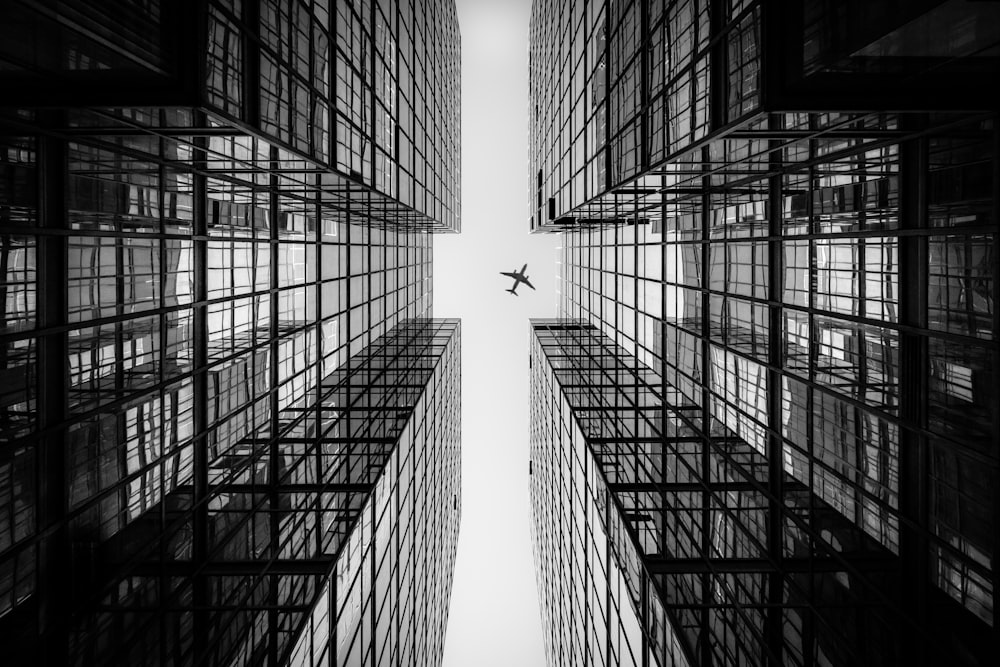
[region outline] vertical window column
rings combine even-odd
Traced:
[[[62,624],[68,613],[70,583],[67,579],[69,548],[65,519],[66,503],[66,432],[62,423],[68,410],[66,375],[67,371],[67,333],[51,330],[67,323],[67,241],[59,232],[67,227],[65,183],[68,166],[67,141],[51,136],[38,136],[38,204],[40,233],[38,247],[38,327],[43,331],[38,340],[38,427],[47,433],[37,441],[35,458],[38,474],[36,481],[38,504],[35,531],[42,536],[37,549],[39,635],[46,638],[41,644],[43,653],[51,664],[57,664],[65,659],[67,649]],[[64,121],[63,115],[54,111],[47,120],[57,127]]]

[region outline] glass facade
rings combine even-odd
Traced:
[[[606,224],[619,219],[647,216],[646,209],[658,205],[660,188],[674,186],[672,164],[701,159],[699,151],[713,138],[756,132],[763,139],[789,139],[803,127],[770,128],[759,126],[764,112],[905,111],[992,109],[981,83],[1000,73],[1000,11],[991,4],[956,0],[921,0],[902,4],[886,1],[852,1],[833,4],[819,0],[786,3],[755,0],[553,0],[534,3],[529,30],[529,169],[528,198],[532,230],[555,231],[577,224]]]
[[[630,539],[611,549],[621,564],[638,560],[637,577],[625,579],[640,627],[634,664],[985,664],[1000,652],[996,618],[996,570],[1000,424],[994,407],[1000,395],[996,300],[1000,136],[995,111],[949,111],[934,74],[924,87],[887,82],[884,95],[865,86],[945,61],[952,77],[995,70],[992,50],[948,56],[984,10],[972,3],[914,3],[913,16],[860,8],[850,17],[827,3],[804,3],[812,29],[827,31],[810,65],[792,75],[763,56],[788,48],[761,40],[771,27],[804,20],[798,9],[778,20],[767,2],[536,3],[532,24],[531,68],[534,230],[562,232],[557,322],[535,323],[534,403],[551,404],[551,416],[534,416],[532,471],[578,456],[584,472],[632,494],[586,510],[584,529],[600,516],[609,535],[616,511]],[[566,618],[593,618],[594,604],[551,589],[555,557],[577,576],[566,554],[573,548],[562,507],[584,508],[588,496],[559,498],[532,477],[539,595]],[[570,621],[551,621],[550,664],[600,664],[601,658],[566,658],[605,639],[558,639]],[[938,17],[954,28],[948,47],[916,40],[921,22]],[[659,603],[675,639],[659,640]],[[968,92],[966,109],[990,108],[985,97]],[[613,96],[620,85],[635,89],[636,105]],[[886,50],[842,51],[853,44],[881,44]],[[852,80],[868,97],[841,96]],[[588,371],[570,379],[558,363]],[[633,396],[636,372],[649,387]],[[887,45],[906,43],[905,61]],[[605,630],[618,623],[604,605]],[[978,29],[969,40],[998,41]],[[858,71],[841,67],[849,54]],[[643,75],[630,79],[627,62]]]
[[[14,0],[4,6],[0,32],[0,82],[8,92],[5,107],[197,107],[211,112],[212,124],[196,118],[193,127],[223,135],[253,132],[323,173],[323,197],[342,200],[344,194],[364,194],[365,216],[384,218],[387,224],[460,231],[460,37],[454,3],[431,0],[150,0],[108,3],[65,0],[53,4]],[[142,124],[144,119],[128,118],[125,125]],[[191,121],[180,121],[180,127],[192,128]],[[359,197],[346,197],[359,206]]]
[[[649,507],[636,504],[636,492],[644,483],[652,491],[661,446],[662,402],[654,374],[587,323],[565,320],[532,320],[531,363],[531,530],[548,665],[689,665],[679,641],[643,564],[649,545],[642,540],[656,537],[652,524],[641,532],[638,544],[625,525],[644,528],[645,522],[662,522],[665,508],[654,518]]]
[[[0,110],[0,411],[0,630],[8,653],[26,664],[438,664],[441,656],[459,516],[459,329],[457,321],[432,320],[432,231],[458,231],[459,38],[453,3],[149,1],[111,10],[99,3],[6,3],[0,13],[0,81],[8,92]]]

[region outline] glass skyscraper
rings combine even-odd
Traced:
[[[459,324],[432,318],[432,232],[459,231],[460,34],[452,1],[196,0],[91,3],[14,1],[0,7],[0,323],[0,630],[6,659],[18,664],[229,664],[432,665],[440,662],[460,515]]]
[[[535,2],[530,32],[531,204],[533,230],[563,233],[558,320],[533,322],[531,472],[536,569],[551,664],[717,665],[990,664],[999,654],[996,559],[1000,447],[996,244],[1000,190],[996,110],[984,86],[1000,72],[997,7],[972,2],[716,2],[711,0],[555,2]]]

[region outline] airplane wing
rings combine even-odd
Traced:
[[[533,290],[536,290],[526,277],[521,279],[521,281]]]
[[[516,273],[512,272],[500,272],[500,274],[515,279],[516,282],[517,277]]]

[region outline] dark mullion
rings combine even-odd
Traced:
[[[728,0],[709,0],[710,43],[706,52],[701,57],[709,56],[709,110],[708,117],[709,133],[726,126],[728,111],[728,56],[727,49],[729,41],[723,38],[728,20]],[[696,63],[692,62],[692,73]]]
[[[863,533],[863,503],[862,482],[857,475],[863,468],[863,458],[862,449],[856,437],[850,445],[851,449],[845,457],[853,467],[848,476],[848,480],[855,505],[853,517],[848,517]],[[857,277],[857,288],[854,298],[856,302],[855,312],[861,317],[868,318],[868,293],[867,250],[866,237],[855,237],[855,260],[854,273]],[[858,150],[855,169],[858,175],[853,187],[858,229],[865,229],[867,220],[865,185],[869,182],[867,170],[871,167],[866,160],[864,150]],[[855,325],[857,364],[857,397],[859,401],[866,401],[868,386],[868,367],[867,338],[865,325]],[[856,404],[849,409],[856,433],[861,430],[865,412]],[[849,146],[854,142],[849,141]]]
[[[163,236],[166,230],[166,193],[167,169],[162,162],[158,164],[158,221],[157,230],[161,237],[157,240],[158,258],[158,293],[157,306],[162,308],[168,285],[168,262],[167,243]],[[161,551],[156,559],[158,567],[157,595],[160,602],[158,606],[160,636],[169,637],[169,624],[164,601],[169,598],[170,589],[164,569],[167,554]],[[155,316],[159,326],[158,377],[165,385],[170,361],[168,354],[169,339],[168,330],[169,317],[161,311]],[[171,431],[176,437],[177,403],[177,381],[171,378],[173,389],[169,391],[157,390],[161,400],[161,415],[169,408]],[[169,661],[176,661],[176,656],[171,657],[171,647],[167,641],[160,646],[160,660],[165,664]],[[157,511],[161,527],[166,528],[168,520],[165,502],[160,502]],[[182,449],[179,442],[168,443],[164,433],[164,426],[161,422],[160,427],[165,451],[170,444],[174,445],[167,456]],[[179,468],[168,481],[164,475],[164,484],[176,490],[180,485]],[[166,156],[168,140],[161,136],[158,142],[158,157]],[[167,112],[161,109],[158,114],[161,126],[166,126]]]
[[[42,535],[38,542],[36,577],[38,594],[37,618],[39,635],[44,638],[35,657],[44,665],[59,665],[66,661],[68,649],[66,620],[70,609],[70,582],[69,543],[65,522],[67,509],[66,448],[65,426],[61,424],[68,409],[67,331],[49,329],[66,323],[68,301],[67,286],[68,242],[64,235],[42,233],[37,236],[38,329],[45,332],[38,336],[37,415],[39,431],[47,430],[36,445],[36,487],[37,499],[36,532]],[[38,218],[40,231],[61,230],[68,226],[65,193],[68,168],[68,153],[66,140],[39,134],[37,139],[38,171]],[[58,112],[52,112],[46,120],[58,125],[62,120]]]
[[[160,637],[169,637],[169,625],[164,602],[169,596],[168,579],[162,569],[167,555],[161,550],[156,559],[160,568],[156,585],[158,598],[161,602],[158,609]],[[155,317],[159,327],[158,366],[157,378],[166,385],[168,375],[167,370],[170,359],[168,355],[169,338],[168,331],[168,316],[161,311]],[[162,307],[167,292],[168,278],[168,262],[167,243],[162,237],[157,240],[158,273],[157,277],[158,285],[157,306]],[[161,389],[157,391],[160,401],[162,415],[170,410],[172,426],[171,430],[175,438],[177,431],[175,426],[177,413],[176,388],[180,385],[171,377],[172,390],[168,392]],[[166,208],[165,202],[167,170],[161,162],[158,166],[158,220],[157,231],[162,235],[165,231]],[[181,451],[180,443],[168,441],[165,435],[164,422],[158,425],[166,459]],[[160,525],[165,530],[168,523],[166,508],[167,503],[160,501],[156,510]],[[160,649],[160,661],[165,664],[170,661],[170,642],[162,642]],[[175,490],[179,487],[178,470],[169,480],[163,475],[164,486]],[[167,140],[161,136],[158,142],[159,157],[163,157],[167,150]],[[166,125],[166,111],[160,110],[159,114],[160,126]]]
[[[638,121],[640,125],[639,156],[639,173],[644,173],[649,169],[650,163],[649,138],[650,90],[649,82],[650,56],[649,52],[650,36],[648,0],[641,0],[639,9],[640,35],[638,47],[640,62],[639,85],[640,95],[640,108],[638,116]],[[642,660],[646,660],[645,652]],[[584,22],[587,16],[584,14]]]
[[[364,40],[366,34],[370,43],[367,66],[369,69],[367,78],[362,79],[363,90],[366,85],[370,93],[370,103],[368,111],[368,122],[364,128],[365,135],[365,143],[369,146],[370,158],[369,170],[364,174],[364,149],[361,155],[363,175],[370,187],[374,189],[376,185],[375,171],[378,151],[375,133],[377,123],[376,116],[378,109],[378,92],[375,88],[378,45],[376,39],[376,17],[378,10],[378,2],[369,2],[368,30],[361,21],[362,45],[366,44]],[[362,105],[364,102],[364,95],[362,90]]]
[[[366,270],[363,279],[364,283],[367,287],[367,298],[365,299],[364,308],[367,315],[367,324],[365,330],[363,343],[366,348],[373,342],[372,337],[372,328],[374,324],[372,317],[373,312],[372,303],[374,296],[372,292],[372,259],[376,251],[371,243],[372,235],[371,222],[366,220],[363,227],[364,233],[365,247],[364,251],[367,256]],[[383,229],[383,249],[384,247],[386,233]],[[373,144],[373,157],[375,152]]]
[[[610,5],[612,0],[604,0],[604,19],[603,28],[605,45],[604,46],[604,99],[600,101],[599,105],[603,104],[605,112],[605,140],[603,148],[605,168],[605,177],[602,190],[606,192],[613,187],[612,173],[612,147],[611,114],[610,110],[611,102],[611,81],[610,77],[611,63],[611,54],[610,49],[612,29],[607,28],[612,24]],[[597,30],[603,30],[600,25]]]
[[[697,219],[700,230],[700,259],[701,333],[702,367],[708,369],[711,364],[711,303],[709,290],[711,249],[710,245],[711,191],[710,156],[708,146],[700,149],[703,174],[701,178],[702,191]],[[700,614],[699,641],[695,650],[701,663],[707,665],[713,664],[709,639],[710,623],[709,619],[710,607],[711,576],[708,572],[701,574],[702,600],[703,608]],[[699,550],[701,554],[710,554],[711,544],[709,529],[711,525],[711,493],[704,492],[700,495],[702,532]],[[711,433],[711,381],[709,372],[702,377],[702,396],[701,417],[703,434]],[[703,479],[711,479],[711,453],[707,441],[703,441],[700,457],[700,474]]]
[[[115,260],[115,298],[116,298],[113,335],[115,345],[114,376],[115,398],[126,401],[124,408],[130,402],[126,385],[124,368],[125,356],[124,348],[125,338],[124,329],[134,321],[126,318],[125,311],[125,255],[124,246],[127,238],[123,236],[117,236],[112,239],[114,244],[113,248]],[[124,464],[127,453],[127,447],[120,447],[116,453]],[[121,155],[115,155],[116,167],[115,171],[120,174],[123,170],[120,166]],[[123,234],[120,221],[116,226],[115,230],[116,234]],[[100,275],[102,267],[95,267]],[[100,345],[100,335],[96,342]],[[122,423],[117,426],[121,429]]]
[[[818,188],[819,179],[817,167],[822,158],[817,156],[817,119],[815,114],[809,113],[808,118],[809,133],[812,138],[808,139],[808,159],[806,189],[806,226],[808,234],[808,251],[807,272],[808,276],[807,323],[808,339],[807,366],[808,382],[806,398],[806,426],[807,486],[810,490],[807,503],[807,522],[810,543],[816,533],[816,494],[812,492],[816,478],[815,429],[814,411],[817,382],[818,347],[816,333],[816,300],[818,281],[816,239],[820,238],[816,221],[814,196]],[[807,667],[815,663],[815,651],[813,647],[816,640],[817,613],[814,607],[815,566],[809,569],[808,585],[805,594],[811,606],[802,616],[802,641],[804,658]],[[814,565],[815,556],[811,553],[808,561]]]
[[[367,644],[366,651],[369,655],[369,664],[374,665],[376,660],[375,649],[375,634],[377,626],[377,619],[378,611],[375,598],[378,565],[377,561],[378,541],[377,529],[378,517],[376,513],[376,507],[375,488],[377,484],[377,479],[373,484],[373,488],[368,497],[370,519],[371,523],[370,532],[370,540],[366,554],[363,558],[367,563],[371,585],[370,589],[365,591],[367,599],[365,600],[366,608],[364,612],[369,615],[371,637],[366,637],[363,632],[359,633],[359,639]],[[371,464],[369,459],[369,469],[365,474],[370,474]],[[359,629],[363,630],[363,622]],[[367,389],[371,390],[371,384]]]
[[[783,257],[783,157],[779,141],[771,140],[770,145],[768,188],[768,292],[769,310],[767,411],[768,417],[768,439],[767,556],[776,566],[775,571],[767,575],[766,641],[769,650],[768,663],[776,667],[783,663],[784,625],[782,617],[783,587],[782,567],[784,551],[783,509],[784,503],[783,435],[779,429],[782,422],[783,402],[782,382],[783,378],[782,336]],[[769,118],[769,127],[778,131],[783,123],[780,116],[772,114]]]
[[[242,7],[242,22],[240,26],[241,37],[240,42],[242,47],[244,63],[241,91],[243,99],[241,100],[242,120],[254,128],[260,128],[262,124],[260,98],[259,91],[262,85],[260,64],[261,54],[261,31],[260,2],[243,2]]]
[[[206,167],[208,137],[195,137],[192,159],[193,173],[193,271],[194,301],[192,323],[193,353],[193,406],[192,411],[193,429],[196,435],[192,444],[194,454],[193,463],[192,560],[196,563],[204,562],[208,551],[208,438],[208,370],[207,280],[208,206]],[[208,584],[204,576],[195,575],[192,582],[193,622],[193,637],[192,650],[194,655],[206,655],[208,640],[209,614],[207,610],[209,602]],[[195,112],[202,126],[207,121],[203,112]]]
[[[406,489],[401,490],[399,482],[401,478],[400,471],[403,455],[401,450],[397,445],[396,454],[392,459],[392,469],[394,482],[392,500],[396,522],[393,531],[393,541],[392,546],[395,564],[401,563],[401,556],[403,537],[399,528],[400,515],[403,509],[401,495]],[[392,651],[396,657],[393,662],[397,665],[401,665],[401,654],[402,648],[400,644],[401,630],[401,611],[399,607],[401,588],[401,567],[394,567],[389,587],[392,593],[393,610],[391,628],[393,643]],[[332,609],[328,618],[332,619],[337,615]],[[331,646],[329,653],[331,657],[331,666],[334,651]],[[335,597],[331,597],[331,601],[337,600]],[[331,581],[336,579],[331,576]]]
[[[280,552],[280,505],[281,453],[279,440],[281,421],[279,396],[282,379],[279,374],[280,366],[281,343],[279,275],[279,245],[280,241],[279,226],[282,213],[280,202],[281,185],[278,175],[280,149],[271,145],[270,150],[271,167],[267,197],[270,222],[268,239],[269,263],[269,352],[270,362],[268,370],[269,422],[267,504],[272,556]],[[278,588],[281,577],[270,572],[267,576],[268,618],[268,664],[277,666],[279,660],[277,641],[279,629],[279,613],[276,609],[279,603]],[[254,269],[256,275],[259,238],[255,236],[252,240]],[[256,359],[251,359],[254,377],[259,373]],[[257,335],[257,323],[253,323],[255,339]],[[257,410],[251,402],[250,410]]]
[[[962,272],[961,279],[966,286],[974,285],[975,273],[970,260],[973,255],[973,235],[967,233],[962,239],[962,251],[966,261]],[[971,333],[976,332],[978,328],[976,323],[975,306],[974,298],[966,298],[962,314],[966,330]],[[970,288],[966,287],[967,292]]]
[[[315,307],[315,320],[306,331],[313,330],[315,338],[313,349],[314,358],[313,387],[306,389],[306,396],[311,395],[311,404],[306,417],[306,424],[312,423],[313,473],[317,482],[324,480],[321,436],[322,438],[322,406],[324,393],[322,382],[324,378],[323,359],[323,339],[322,256],[323,222],[321,214],[320,196],[317,194],[311,211],[314,222],[311,240],[309,237],[310,231],[307,223],[305,248],[313,247],[314,273],[311,283],[307,280],[306,285],[312,285],[314,291]],[[322,526],[321,513],[323,509],[322,496],[316,495],[316,524]],[[322,550],[322,531],[317,531],[316,542],[317,553]],[[332,646],[327,655],[333,656]],[[334,616],[336,611],[331,611],[329,616]],[[279,438],[281,433],[274,436]],[[307,434],[310,429],[307,425]],[[335,578],[329,577],[331,581]]]
[[[927,335],[903,329],[899,337],[900,377],[899,410],[903,423],[899,429],[900,513],[900,573],[904,583],[900,603],[918,627],[927,627],[931,581],[930,543],[928,534],[929,498],[928,446],[923,432],[927,426],[929,352]],[[928,227],[929,146],[926,137],[916,137],[900,144],[899,160],[900,196],[899,222],[901,230],[924,230]],[[900,238],[899,268],[900,288],[899,320],[919,330],[927,329],[927,275],[929,268],[927,236],[908,235]],[[910,665],[927,665],[928,659],[925,641],[903,643],[902,656]],[[920,116],[903,116],[901,120],[917,131],[925,125],[927,118]]]
[[[400,163],[400,125],[399,121],[401,105],[400,100],[400,87],[399,83],[401,66],[400,57],[399,37],[405,28],[401,29],[400,14],[398,3],[394,3],[391,8],[392,15],[394,42],[395,47],[393,56],[394,64],[393,109],[393,146],[392,157],[393,161],[392,174],[396,197],[400,196],[400,174],[401,170]],[[392,187],[388,194],[392,197]]]
[[[1000,131],[998,127],[1000,115],[995,114],[991,117],[990,144],[992,160],[991,189],[992,195],[991,208],[991,219],[994,224],[994,247],[991,276],[994,276],[992,298],[994,304],[1000,303],[1000,282],[994,278],[1000,275],[1000,252],[996,252],[997,230],[996,226],[1000,221],[1000,157]],[[1000,576],[995,565],[992,570],[991,584],[993,593],[992,606],[994,613],[993,629],[991,638],[994,653],[1000,653],[1000,624],[996,619],[997,610],[1000,610]],[[992,328],[994,342],[992,349],[995,359],[1000,359],[1000,310],[994,306]],[[993,442],[997,442],[1000,431],[1000,411],[992,409],[992,424]],[[1000,373],[993,372],[992,395],[1000,398]],[[992,517],[1000,517],[1000,493],[994,493],[992,509]],[[991,553],[996,554],[1000,551],[1000,540],[995,531]],[[994,480],[998,472],[998,462],[994,457],[993,468]]]

